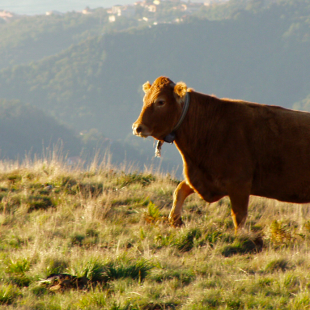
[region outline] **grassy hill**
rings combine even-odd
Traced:
[[[225,198],[209,206],[193,194],[185,203],[183,218],[186,226],[177,229],[169,226],[167,220],[174,190],[179,181],[168,175],[153,174],[150,170],[140,173],[132,171],[118,170],[107,164],[92,165],[86,170],[67,168],[57,157],[18,165],[13,162],[1,162],[0,181],[0,275],[0,304],[6,309],[208,309],[306,309],[309,305],[310,274],[309,253],[310,239],[309,204],[301,206],[252,197],[246,226],[238,236],[234,236],[229,200]],[[59,274],[52,279],[45,280],[50,274]],[[62,282],[60,274],[67,274]]]

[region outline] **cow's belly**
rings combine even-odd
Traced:
[[[309,176],[300,174],[299,177],[297,176],[294,178],[290,176],[286,178],[285,176],[280,177],[276,176],[270,176],[269,178],[265,178],[261,180],[257,180],[253,182],[251,194],[268,198],[276,199],[280,201],[296,203],[305,203],[310,202],[310,170],[309,172]]]
[[[264,197],[274,199],[285,202],[298,203],[309,203],[310,201],[310,192],[309,190],[305,191],[301,190],[291,190],[284,188],[279,188],[281,187],[277,188],[269,188],[256,190],[254,189],[251,193],[252,195]]]
[[[218,192],[212,192],[207,189],[201,193],[197,191],[195,190],[202,199],[204,199],[206,202],[211,203],[215,202],[219,200],[225,196],[226,196],[226,194],[222,194]]]

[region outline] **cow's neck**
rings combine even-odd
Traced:
[[[175,143],[183,158],[183,160],[187,158],[197,161],[202,161],[204,158],[199,159],[199,154],[205,156],[209,153],[208,148],[212,149],[212,144],[217,139],[214,139],[214,131],[218,122],[220,117],[219,113],[220,105],[220,100],[217,98],[195,92],[191,92],[191,102],[186,116],[176,135]]]
[[[189,93],[187,92],[185,96],[185,98],[183,107],[181,115],[178,122],[170,133],[164,138],[164,142],[171,143],[173,143],[176,137],[176,131],[179,129],[183,122],[185,118],[189,107],[190,97]]]

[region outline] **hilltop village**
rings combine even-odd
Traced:
[[[88,7],[81,11],[76,13],[87,15],[94,14],[99,9],[108,15],[108,21],[111,23],[123,18],[136,20],[140,22],[150,22],[156,25],[158,23],[173,23],[182,21],[183,19],[211,6],[223,4],[230,0],[207,0],[204,2],[200,3],[188,1],[187,2],[178,0],[156,0],[152,1],[148,0],[138,1],[129,5],[115,5],[109,8],[100,8],[92,9]],[[24,15],[18,15],[13,12],[5,11],[0,9],[0,23],[11,21],[25,17]],[[45,12],[45,16],[58,15],[64,15],[64,13],[54,10]]]

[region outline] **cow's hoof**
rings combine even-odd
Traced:
[[[183,222],[181,217],[179,216],[175,217],[169,218],[169,222],[171,226],[176,227],[180,227],[184,225],[184,222]]]

